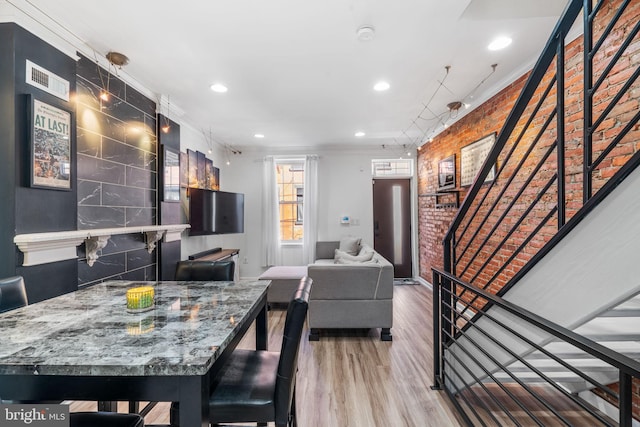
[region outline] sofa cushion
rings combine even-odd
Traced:
[[[347,237],[343,237],[340,241],[338,249],[347,253],[351,255],[357,255],[360,250],[361,238],[349,236]]]
[[[337,264],[351,263],[364,262],[371,261],[374,255],[374,251],[370,249],[363,247],[357,255],[352,255],[346,252],[336,248],[334,259]]]
[[[339,258],[335,260],[335,264],[355,264],[372,265],[379,264],[378,260],[376,259],[372,259],[365,261],[355,261],[343,258]]]

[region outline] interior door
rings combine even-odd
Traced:
[[[410,179],[373,179],[374,248],[378,252],[394,265],[394,278],[412,278],[411,226],[411,212]]]

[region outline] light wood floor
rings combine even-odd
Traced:
[[[434,426],[445,427],[462,425],[446,395],[442,392],[431,390],[433,374],[432,365],[432,329],[431,290],[419,285],[401,285],[394,288],[394,322],[392,342],[381,342],[379,336],[379,328],[367,331],[356,330],[344,331],[321,335],[320,341],[309,342],[304,335],[300,350],[297,392],[298,426],[303,427],[393,427]],[[269,350],[278,351],[281,343],[285,310],[274,309],[269,312]],[[145,420],[147,424],[169,424],[168,404],[162,403],[152,410]],[[73,402],[71,410],[95,410],[95,403]],[[251,348],[255,342],[253,332],[249,332],[240,344],[241,348]],[[126,412],[124,403],[121,411]]]

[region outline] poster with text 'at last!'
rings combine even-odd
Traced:
[[[32,114],[32,136],[31,147],[33,167],[31,181],[31,185],[35,187],[42,187],[65,190],[70,188],[71,179],[70,174],[71,169],[70,154],[71,142],[70,138],[71,120],[71,113],[34,99]]]

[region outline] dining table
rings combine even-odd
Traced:
[[[125,401],[163,401],[179,403],[179,425],[184,427],[209,426],[209,395],[211,382],[251,325],[255,323],[256,349],[267,349],[267,291],[270,281],[246,280],[227,282],[126,281],[114,280],[98,284],[4,313],[0,314],[0,400],[40,401],[81,400],[106,402]],[[154,289],[153,304],[145,309],[127,309],[127,289],[149,286]]]

